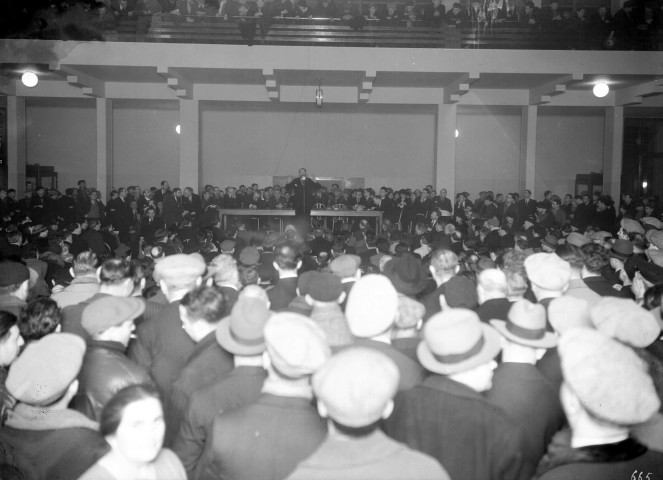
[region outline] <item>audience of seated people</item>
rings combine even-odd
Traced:
[[[82,180],[63,194],[30,184],[20,198],[14,189],[0,189],[0,471],[2,478],[109,478],[236,479],[275,478],[487,479],[626,478],[663,477],[663,319],[663,221],[658,201],[624,192],[618,202],[600,192],[559,195],[547,190],[537,201],[531,193],[460,192],[452,200],[445,189],[343,189],[336,184],[313,193],[319,208],[381,210],[384,218],[378,232],[361,217],[328,224],[314,218],[309,229],[262,221],[260,229],[245,227],[240,214],[223,230],[219,209],[290,209],[292,194],[280,185],[188,188],[130,186],[111,191],[106,202]]]
[[[263,37],[273,22],[300,24],[303,20],[346,25],[359,30],[366,25],[439,28],[445,25],[463,28],[470,30],[490,27],[489,32],[499,32],[500,27],[520,28],[523,34],[532,33],[550,40],[546,48],[577,49],[660,50],[663,37],[663,5],[625,0],[622,7],[611,13],[609,4],[590,9],[581,5],[574,9],[560,6],[558,1],[545,2],[542,8],[536,7],[532,1],[516,4],[507,0],[467,0],[452,4],[448,10],[441,0],[360,2],[336,0],[65,0],[37,11],[29,18],[16,19],[18,24],[25,24],[22,31],[16,30],[16,35],[33,38],[60,38],[75,39],[77,33],[84,40],[87,33],[95,39],[103,39],[104,32],[112,31],[119,22],[136,22],[136,31],[139,38],[149,30],[152,16],[156,15],[167,21],[191,23],[218,21],[237,22],[244,38],[253,39],[258,25]],[[20,17],[28,15],[27,10],[15,13]],[[11,32],[13,27],[7,24],[6,31]]]

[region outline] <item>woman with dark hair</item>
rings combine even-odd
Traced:
[[[19,331],[26,342],[37,340],[53,332],[59,331],[62,319],[61,312],[56,302],[49,298],[38,298],[28,304],[26,308],[22,313],[18,323]]]
[[[14,406],[14,400],[10,394],[6,391],[5,382],[8,372],[9,366],[17,357],[24,341],[18,329],[16,316],[9,312],[4,311],[0,311],[0,426],[4,423],[6,412]]]
[[[165,425],[162,406],[157,390],[149,385],[140,384],[129,386],[119,390],[103,408],[100,421],[100,431],[112,449],[78,479],[80,480],[119,480],[131,478],[152,479],[186,480],[186,473],[180,461],[172,451],[162,448],[165,431]]]

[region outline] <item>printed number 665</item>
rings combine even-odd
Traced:
[[[632,473],[631,478],[631,480],[651,480],[650,476],[651,474],[649,471],[644,478],[643,476],[644,472],[638,472],[638,470],[636,470]],[[637,473],[637,478],[636,476]]]

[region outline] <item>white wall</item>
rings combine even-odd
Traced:
[[[492,191],[496,194],[518,191],[519,181],[520,143],[521,131],[521,109],[512,107],[458,107],[457,126],[459,134],[456,140],[456,157],[455,192],[467,191],[475,199],[480,191]]]
[[[312,105],[257,105],[218,103],[206,103],[202,105],[201,124],[201,184],[211,183],[222,187],[256,182],[261,185],[270,184],[274,175],[295,175],[300,167],[306,167],[311,175],[325,177],[366,177],[365,185],[375,188],[385,185],[396,187],[421,186],[432,182],[433,174],[435,135],[435,119],[432,107],[414,107],[351,105],[326,105],[320,110]]]
[[[129,100],[115,101],[113,104],[113,188],[135,184],[145,188],[152,186],[158,187],[161,180],[167,180],[171,186],[177,186],[179,182],[179,136],[174,129],[179,122],[179,105],[177,101]]]
[[[603,111],[599,109],[562,107],[539,107],[538,114],[536,156],[536,169],[535,186],[538,198],[545,190],[549,190],[562,197],[567,193],[575,194],[575,174],[588,174],[592,172],[602,172],[603,168],[604,127],[605,119]]]
[[[89,186],[94,186],[96,175],[96,108],[94,99],[70,99],[26,98],[26,158],[28,164],[39,164],[45,166],[54,166],[58,175],[58,187],[61,192],[70,187],[76,187],[78,180],[85,179]]]

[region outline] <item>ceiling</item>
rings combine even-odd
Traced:
[[[174,100],[295,102],[302,98],[309,102],[308,90],[324,87],[327,101],[339,103],[452,104],[509,105],[547,105],[601,107],[637,105],[643,107],[661,108],[663,93],[663,54],[656,52],[537,52],[440,50],[301,47],[278,48],[229,45],[197,45],[84,42],[14,41],[8,40],[0,60],[0,93],[28,97],[89,97],[127,99],[136,98]],[[20,76],[26,69],[38,72],[41,83],[32,90],[20,84]],[[607,98],[597,99],[590,91],[597,81],[605,81],[612,89]]]

